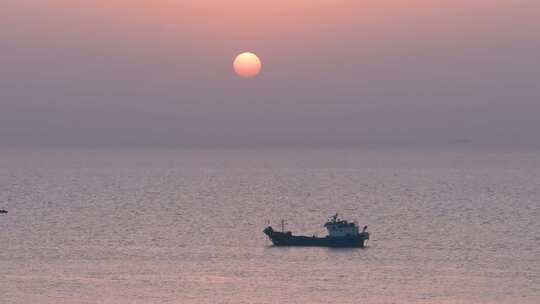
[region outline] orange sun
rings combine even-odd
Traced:
[[[234,70],[237,75],[241,77],[247,78],[251,78],[256,76],[260,73],[262,66],[261,62],[257,55],[253,53],[249,52],[245,52],[238,55],[235,59],[233,64]]]

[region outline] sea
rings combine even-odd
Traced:
[[[0,304],[33,304],[264,303],[346,303],[535,304],[540,303],[540,153],[494,152],[404,152],[306,149],[286,150],[207,150],[203,149],[106,151],[92,150],[24,152],[0,152],[0,208],[10,212],[0,216]],[[273,247],[262,231],[269,224],[279,230],[281,219],[294,234],[325,236],[324,221],[337,212],[343,217],[368,226],[371,238],[364,249],[352,249]]]

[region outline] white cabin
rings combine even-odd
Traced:
[[[337,214],[330,218],[328,222],[324,225],[327,229],[330,237],[337,237],[358,236],[359,234],[359,227],[355,223],[344,220],[338,218],[338,214]]]

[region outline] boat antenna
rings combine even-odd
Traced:
[[[285,230],[285,220],[282,219],[281,222],[281,228],[283,229],[281,229],[284,234]]]

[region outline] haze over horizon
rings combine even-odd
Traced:
[[[538,150],[540,130],[540,2],[536,0],[466,0],[326,1],[209,1],[153,1],[53,0],[47,1],[3,0],[0,8],[0,148],[97,147],[288,147],[370,147],[446,149]],[[240,79],[232,72],[232,59],[242,51],[251,51],[260,56],[264,67],[262,73],[255,79]]]

